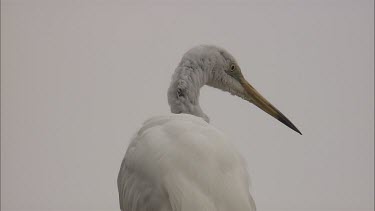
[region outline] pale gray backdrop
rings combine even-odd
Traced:
[[[185,51],[198,44],[213,44],[224,47],[236,57],[245,75],[254,86],[298,126],[304,136],[298,135],[254,106],[226,93],[205,87],[201,93],[201,105],[211,119],[211,123],[228,135],[247,160],[252,180],[252,189],[259,211],[282,210],[339,210],[366,211],[373,210],[374,183],[374,4],[372,0],[248,1],[213,0],[199,1],[153,1],[51,0],[1,0],[1,210],[119,210],[116,180],[119,167],[130,138],[144,120],[152,116],[169,112],[166,96],[171,74]]]

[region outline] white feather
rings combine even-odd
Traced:
[[[255,204],[249,192],[249,181],[244,161],[224,135],[218,130],[200,118],[187,114],[170,114],[149,119],[133,138],[122,163],[118,179],[118,184],[121,210],[126,211],[199,211],[203,210],[222,211],[255,211]]]

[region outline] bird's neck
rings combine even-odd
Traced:
[[[209,122],[208,115],[204,114],[199,104],[200,87],[206,85],[210,78],[210,69],[203,69],[200,65],[195,63],[191,61],[186,61],[180,64],[176,69],[174,75],[173,75],[171,84],[168,91],[168,100],[172,113],[185,113],[201,117],[206,121]]]

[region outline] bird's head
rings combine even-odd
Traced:
[[[198,60],[202,69],[205,69],[210,72],[207,85],[229,92],[234,95],[238,96],[255,105],[287,126],[300,134],[302,134],[293,123],[257,91],[244,77],[238,64],[232,55],[223,49],[215,46],[200,46],[190,50],[187,55],[193,57]]]

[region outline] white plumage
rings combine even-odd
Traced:
[[[209,118],[201,109],[199,103],[199,91],[202,86],[208,85],[228,92],[254,104],[292,129],[300,133],[298,129],[279,111],[265,99],[245,80],[237,63],[231,55],[223,49],[213,46],[199,46],[190,50],[184,55],[173,76],[168,93],[168,101],[173,114],[151,118],[147,120],[133,138],[128,148],[118,176],[118,184],[120,207],[122,211],[255,211],[255,204],[249,192],[249,180],[244,160],[233,147],[230,141],[218,130],[209,124]]]
[[[125,211],[142,210],[182,211],[201,210],[223,211],[234,210],[255,210],[255,205],[248,190],[249,184],[245,162],[221,132],[200,118],[187,114],[172,114],[153,118],[145,122],[130,144],[122,164],[118,180],[120,195],[120,208]]]

